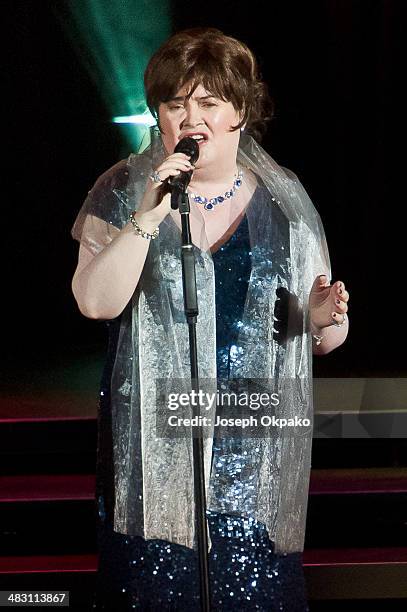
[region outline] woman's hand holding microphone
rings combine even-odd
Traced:
[[[142,230],[151,234],[161,223],[171,210],[171,195],[166,180],[170,177],[174,177],[178,175],[182,172],[186,172],[195,169],[189,160],[189,156],[183,153],[174,153],[165,159],[155,171],[150,176],[143,199],[140,206],[137,211],[133,214],[133,218]]]

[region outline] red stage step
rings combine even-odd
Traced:
[[[0,502],[21,502],[48,501],[71,500],[90,500],[95,498],[95,475],[70,474],[46,475],[40,475],[26,475],[0,476]]]
[[[26,475],[0,476],[0,502],[22,502],[62,500],[87,500],[94,499],[95,489],[95,474],[71,474],[51,475],[41,474],[39,475]],[[407,468],[365,468],[367,469],[311,470],[310,495],[343,494],[392,493],[407,493]]]
[[[23,556],[0,557],[0,574],[46,573],[83,572],[95,572],[97,567],[97,554],[93,555],[83,555]]]
[[[364,549],[315,549],[305,550],[303,556],[303,566],[309,568],[318,566],[331,567],[337,567],[347,565],[407,565],[407,548],[368,548]],[[22,556],[0,557],[0,573],[30,573],[53,572],[96,572],[98,554],[92,555],[30,556]]]

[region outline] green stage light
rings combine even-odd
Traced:
[[[169,0],[80,0],[71,1],[67,0],[55,10],[58,17],[65,28],[80,58],[84,63],[105,103],[113,122],[119,124],[126,139],[133,150],[137,150],[144,138],[149,125],[155,124],[147,108],[144,93],[143,76],[149,58],[171,32],[170,5]],[[124,117],[131,118],[125,121]]]
[[[114,123],[128,124],[143,125],[148,127],[156,125],[156,120],[150,113],[146,113],[141,115],[135,115],[114,117],[113,120]]]

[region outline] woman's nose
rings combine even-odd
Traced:
[[[192,103],[187,103],[185,106],[185,116],[183,120],[183,127],[192,127],[198,124],[202,123],[202,116],[200,107],[196,104]]]

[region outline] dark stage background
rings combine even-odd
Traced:
[[[405,375],[406,307],[404,285],[404,227],[400,214],[404,208],[405,144],[400,135],[405,108],[400,101],[401,82],[406,78],[403,57],[404,1],[354,1],[314,0],[310,2],[201,2],[195,4],[172,0],[173,29],[209,24],[245,41],[256,53],[276,104],[276,114],[263,145],[278,162],[298,174],[320,214],[326,229],[334,280],[343,279],[350,292],[350,331],[347,343],[329,355],[314,359],[316,377],[397,377]],[[3,99],[7,104],[2,126],[8,134],[4,151],[6,172],[3,178],[3,241],[6,247],[3,257],[4,286],[3,349],[11,383],[17,386],[30,377],[30,371],[46,372],[49,368],[103,355],[107,334],[103,323],[85,319],[78,310],[70,289],[79,245],[70,238],[70,229],[84,198],[99,174],[130,152],[122,142],[118,128],[110,122],[110,114],[56,16],[59,2],[43,1],[2,3],[6,47],[3,54],[6,64]]]

